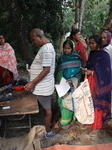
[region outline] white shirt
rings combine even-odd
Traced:
[[[104,47],[104,50],[109,54],[111,63],[111,69],[112,67],[112,45],[110,43],[108,46]]]
[[[31,81],[37,77],[43,69],[43,67],[47,67],[50,66],[50,71],[41,81],[37,83],[33,91],[33,94],[38,95],[48,96],[52,94],[54,91],[54,79],[55,63],[55,53],[53,45],[50,43],[46,43],[48,44],[43,45],[39,50],[31,66],[30,75],[30,81]]]

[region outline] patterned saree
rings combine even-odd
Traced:
[[[59,84],[62,77],[63,77],[67,80],[76,77],[74,78],[78,78],[79,82],[81,78],[81,71],[80,67],[82,64],[82,60],[79,55],[78,55],[76,51],[74,52],[70,55],[68,55],[62,54],[59,58],[56,69],[56,80]],[[65,125],[70,123],[71,121],[76,119],[75,116],[74,112],[67,109],[63,107],[62,102],[62,97],[59,97],[57,93],[57,101],[60,108],[61,114],[61,125]]]

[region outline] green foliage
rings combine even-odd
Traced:
[[[62,7],[61,9],[62,4],[63,3],[57,0],[34,0],[36,1],[28,0],[24,0],[24,4],[23,2],[22,4],[23,0],[20,0],[19,2],[21,7],[20,7],[27,27],[28,33],[33,29],[31,28],[33,28],[37,27],[42,29],[46,32],[51,34],[52,39],[57,39],[55,38],[59,37],[62,32],[62,26],[61,26],[63,18],[62,11]],[[55,34],[56,33],[58,34]]]
[[[109,16],[107,16],[109,9],[109,7],[108,0],[100,0],[102,1],[96,0],[93,1],[89,0],[91,1],[86,1],[85,5],[85,9],[84,13],[83,18],[82,34],[87,37],[88,37],[95,33],[99,31],[102,26],[104,25],[105,21],[105,19]]]
[[[67,8],[67,9],[64,13],[64,20],[63,25],[64,33],[66,33],[70,31],[71,31],[71,27],[74,23],[74,13],[71,8]]]
[[[17,68],[20,69],[22,69],[26,67],[26,62],[23,60],[22,59],[18,54],[17,56],[17,60],[18,64]]]
[[[44,30],[46,37],[50,39],[53,43],[55,47],[59,47],[59,43],[55,42],[62,36],[64,32],[63,27],[63,14],[62,10],[63,0],[62,1],[56,0],[34,0],[36,1],[28,0],[17,0],[19,7],[20,11],[21,11],[25,26],[26,26],[27,36],[29,40],[29,44],[30,42],[30,36],[29,38],[30,33],[33,28],[40,28]],[[4,34],[7,42],[11,44],[14,49],[15,50],[19,65],[22,66],[23,66],[24,61],[21,60],[21,55],[22,54],[18,53],[19,49],[18,46],[18,42],[16,38],[15,32],[16,28],[15,29],[11,17],[5,6],[6,1],[5,0],[1,0],[0,3],[0,27],[1,25],[0,32]],[[35,48],[35,46],[30,45],[35,55],[38,50],[38,48]]]
[[[71,26],[74,24],[75,20],[75,8],[71,8],[71,4],[72,2],[76,3],[76,0],[34,0],[36,1],[28,0],[17,0],[19,6],[20,12],[21,10],[23,20],[26,27],[27,35],[31,49],[33,50],[34,54],[36,54],[38,50],[38,48],[32,45],[30,41],[30,36],[29,38],[30,33],[33,28],[39,28],[43,29],[47,38],[52,42],[55,47],[56,51],[58,51],[59,47],[59,42],[61,37],[71,30]],[[82,34],[87,37],[88,37],[92,34],[96,33],[103,25],[107,16],[107,15],[109,8],[109,0],[86,0],[85,7],[85,9],[83,17]],[[22,67],[25,66],[25,61],[21,59],[21,54],[19,53],[18,42],[16,38],[15,31],[16,29],[13,24],[12,19],[10,15],[5,6],[6,1],[4,0],[0,0],[0,32],[4,34],[7,42],[11,44],[14,49],[16,53],[18,63],[18,67]]]
[[[17,55],[18,51],[18,45],[17,47],[18,43],[17,45],[18,40],[17,42],[15,32],[16,29],[15,29],[11,19],[11,17],[5,6],[4,0],[0,0],[0,28],[1,26],[0,31],[0,33],[4,35],[5,39],[6,42],[11,43],[9,44],[13,47],[14,51],[15,49],[16,57],[18,57],[18,53]]]

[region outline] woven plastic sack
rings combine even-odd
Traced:
[[[28,134],[23,136],[18,137],[6,138],[0,138],[0,150],[35,150],[33,149],[37,150],[41,150],[40,144],[40,140],[39,137],[44,131],[45,133],[45,127],[41,125],[37,125],[39,126],[34,126]]]
[[[72,97],[73,91],[74,90],[69,90],[71,91],[67,92],[67,94],[62,97],[62,103],[63,107],[71,111],[74,111],[74,98]]]
[[[72,97],[73,95],[74,101],[74,112],[77,119],[80,123],[85,124],[93,124],[94,122],[94,111],[93,100],[91,94],[89,85],[87,77],[83,82],[81,82],[80,86],[74,91]]]

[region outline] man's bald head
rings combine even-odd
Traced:
[[[44,35],[44,34],[43,30],[39,29],[40,28],[36,28],[32,30],[30,34],[30,38],[32,42],[35,46],[39,47],[49,42]]]
[[[36,28],[32,30],[30,34],[30,36],[34,35],[39,36],[44,36],[44,34],[43,30],[39,29],[40,28]]]

